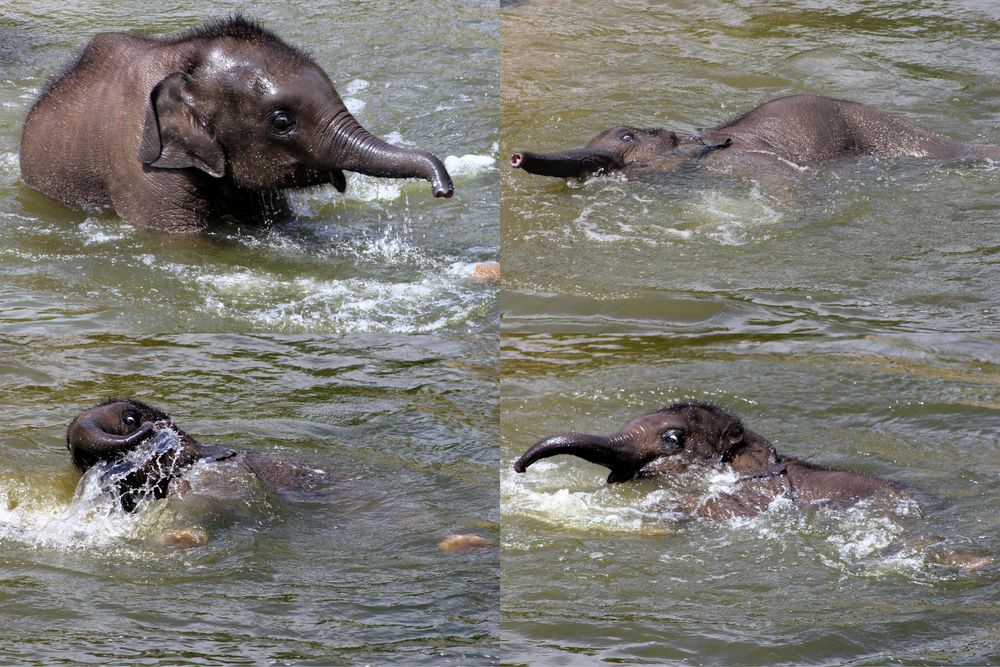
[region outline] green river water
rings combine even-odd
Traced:
[[[0,1],[0,664],[505,664],[520,665],[659,664],[1000,664],[1000,273],[1000,168],[995,164],[863,158],[809,166],[792,178],[763,173],[750,180],[694,172],[654,178],[547,179],[509,168],[513,151],[575,148],[618,123],[695,133],[780,95],[809,92],[868,103],[953,139],[1000,144],[1000,5],[990,1],[477,1],[278,2]],[[322,187],[292,194],[294,218],[262,229],[235,221],[180,238],[133,228],[109,212],[71,211],[28,189],[19,179],[18,144],[24,117],[40,90],[94,33],[113,29],[171,33],[240,10],[305,50],[323,67],[362,125],[390,142],[429,150],[444,159],[456,185],[454,199],[434,199],[426,182],[349,176],[346,194]],[[901,501],[806,511],[780,500],[752,519],[694,520],[676,511],[677,498],[727,492],[738,482],[725,469],[608,486],[606,469],[567,456],[547,459],[516,475],[511,463],[538,438],[569,431],[609,433],[640,414],[683,398],[711,401],[731,410],[785,454],[891,479],[908,490]],[[188,474],[191,490],[123,513],[90,473],[79,478],[66,454],[66,427],[76,413],[110,396],[131,396],[161,407],[201,443],[256,450],[328,471],[323,493],[272,493],[232,466],[199,464]],[[500,259],[503,289],[470,280],[475,263]],[[480,536],[486,547],[451,553],[439,544],[453,534]],[[205,541],[171,543],[183,530]]]
[[[955,566],[954,554],[986,555],[1000,553],[1000,525],[996,513],[1000,459],[996,453],[1000,376],[996,347],[961,338],[879,336],[828,342],[789,340],[742,342],[722,337],[689,340],[661,337],[569,336],[506,336],[502,349],[501,437],[503,526],[502,597],[503,656],[512,664],[888,664],[994,664],[1000,657],[1000,585],[995,564],[969,573]],[[889,509],[872,506],[810,512],[779,502],[757,518],[716,522],[687,520],[669,509],[669,500],[690,489],[677,479],[606,485],[607,469],[564,456],[543,460],[518,476],[510,464],[537,439],[562,432],[612,433],[634,417],[688,397],[725,405],[782,452],[821,464],[869,473],[905,484],[916,501]],[[734,482],[720,473],[694,483],[696,493],[725,492]]]
[[[717,125],[772,98],[806,91],[875,105],[942,134],[969,142],[998,143],[1000,7],[989,2],[656,2],[524,2],[502,10],[502,241],[505,275],[502,309],[505,331],[852,334],[873,332],[996,329],[996,220],[1000,190],[997,166],[864,159],[807,168],[798,179],[762,178],[749,182],[695,173],[642,182],[595,178],[584,183],[534,176],[506,168],[506,159],[517,150],[549,151],[582,146],[598,132],[617,125],[664,126],[687,133]]]
[[[498,137],[498,33],[495,6],[488,2],[442,3],[442,10],[426,3],[384,2],[307,4],[209,2],[165,8],[155,1],[46,3],[17,1],[0,4],[0,298],[0,320],[7,330],[29,333],[58,331],[211,332],[259,331],[312,332],[362,331],[416,333],[496,330],[495,292],[467,278],[475,262],[497,258],[498,172],[495,165]],[[445,160],[455,183],[455,196],[449,200],[434,199],[426,182],[379,179],[350,174],[345,196],[328,186],[294,194],[295,219],[266,229],[233,225],[214,228],[209,235],[179,239],[132,228],[112,214],[70,211],[25,187],[19,180],[17,155],[21,124],[39,89],[68,62],[91,34],[112,29],[171,33],[238,10],[242,10],[293,44],[305,48],[327,73],[361,124],[392,143],[424,148]],[[411,21],[413,15],[426,12],[442,16],[435,25]]]
[[[1000,448],[998,226],[1000,175],[996,165],[865,159],[809,167],[793,180],[763,174],[751,181],[692,173],[645,180],[594,178],[581,182],[538,177],[504,166],[501,249],[504,264],[501,420],[503,551],[501,579],[503,654],[510,664],[996,664],[1000,659],[1000,586],[996,564],[965,572],[955,562],[1000,550]],[[695,133],[780,95],[811,92],[872,104],[939,133],[972,142],[1000,143],[1000,5],[986,2],[710,2],[504,2],[501,11],[501,155],[579,147],[605,128],[623,124]],[[894,479],[913,491],[913,504],[805,512],[778,502],[755,520],[693,521],[669,509],[679,493],[723,493],[735,482],[723,473],[607,486],[607,469],[568,457],[545,459],[518,476],[510,464],[537,439],[562,432],[610,433],[638,415],[689,397],[728,407],[785,454]]]
[[[495,336],[479,340],[393,335],[354,337],[141,336],[97,335],[7,338],[0,351],[0,571],[0,662],[18,664],[440,664],[446,660],[472,665],[495,662],[498,615],[497,552],[495,548],[445,554],[436,545],[450,534],[477,534],[495,545],[498,539]],[[220,483],[207,468],[193,483],[194,493],[158,502],[131,516],[114,509],[106,499],[82,496],[65,448],[65,427],[79,411],[111,395],[133,395],[165,409],[182,428],[203,443],[263,452],[332,469],[337,477],[334,493],[322,497],[270,495],[243,476]],[[160,544],[164,533],[191,527],[206,531],[208,542],[190,549]]]

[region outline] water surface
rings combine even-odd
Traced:
[[[475,262],[497,258],[498,176],[495,162],[498,138],[498,29],[495,5],[487,2],[447,3],[388,2],[301,4],[212,2],[170,7],[140,0],[116,3],[7,2],[0,10],[0,285],[0,324],[21,333],[119,331],[437,332],[495,330],[496,322],[495,290],[473,283],[468,276]],[[239,9],[288,41],[307,50],[328,74],[361,124],[394,144],[423,147],[445,160],[457,188],[453,200],[434,199],[426,182],[389,180],[350,175],[345,196],[328,186],[294,195],[295,219],[266,229],[238,224],[218,226],[205,236],[178,238],[132,228],[110,213],[71,212],[20,183],[17,154],[23,119],[41,88],[96,32],[130,30],[169,34]],[[413,21],[420,15],[435,16],[435,21]]]
[[[819,344],[788,339],[734,342],[726,337],[508,336],[502,342],[501,504],[503,525],[502,596],[503,656],[509,664],[880,664],[992,664],[1000,659],[995,633],[1000,624],[1000,526],[996,514],[1000,468],[996,435],[1000,426],[1000,358],[996,338],[985,345],[970,340],[961,352],[949,336],[877,336]],[[773,441],[778,451],[824,465],[870,473],[905,485],[914,500],[888,508],[875,502],[848,509],[809,511],[778,501],[756,518],[691,522],[669,508],[679,489],[727,490],[734,480],[721,473],[704,473],[701,480],[646,480],[607,486],[605,468],[566,456],[544,459],[517,475],[510,466],[537,439],[562,432],[611,433],[634,417],[675,401],[694,398],[718,403],[742,417],[747,427]],[[955,554],[990,556],[992,564],[969,572],[956,567]]]
[[[971,0],[966,2],[519,2],[502,8],[502,239],[505,270],[502,308],[504,327],[510,331],[852,334],[886,331],[997,330],[996,261],[1000,176],[997,164],[961,165],[930,161],[866,159],[809,167],[798,178],[777,180],[764,173],[750,181],[700,174],[627,182],[609,178],[567,182],[511,170],[506,161],[515,150],[547,151],[581,146],[600,131],[616,125],[667,126],[682,134],[719,124],[772,98],[807,91],[870,104],[947,136],[971,142],[1000,143],[1000,89],[997,84],[1000,6]]]
[[[380,335],[340,337],[154,336],[4,337],[0,350],[0,662],[50,664],[59,662],[204,664],[219,662],[247,664],[492,664],[497,662],[498,590],[497,392],[496,337],[479,339]],[[259,451],[331,472],[331,485],[323,494],[268,494],[248,475],[200,464],[192,472],[193,493],[153,502],[132,516],[122,513],[109,496],[78,482],[65,447],[65,427],[79,411],[111,395],[130,395],[165,409],[181,427],[204,444]],[[443,553],[437,543],[454,533],[484,536],[492,546],[463,553]],[[205,531],[208,542],[190,548],[163,543],[163,537],[184,529]]]

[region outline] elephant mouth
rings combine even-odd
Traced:
[[[346,177],[343,171],[339,169],[333,169],[329,175],[329,181],[339,193],[343,194],[346,190]]]
[[[625,166],[621,156],[608,152],[591,149],[578,149],[552,153],[539,153],[524,151],[514,153],[510,160],[511,167],[537,175],[567,178],[579,178],[622,169]]]

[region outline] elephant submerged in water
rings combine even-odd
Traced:
[[[229,215],[254,222],[290,215],[282,190],[332,183],[341,193],[346,189],[345,170],[381,177],[427,179],[436,197],[451,197],[454,187],[442,162],[429,152],[393,146],[370,134],[352,117],[324,71],[304,53],[239,14],[168,38],[125,33],[101,33],[92,38],[76,62],[47,86],[29,112],[21,137],[20,168],[25,184],[75,209],[111,208],[127,222],[166,231],[195,232],[212,220]]]
[[[252,450],[236,450],[224,447],[201,444],[174,423],[168,414],[157,408],[132,398],[111,398],[83,412],[73,419],[67,430],[66,443],[74,465],[81,474],[98,467],[103,489],[113,494],[126,512],[138,511],[146,502],[191,490],[184,476],[197,464],[219,463],[238,467],[239,471],[254,476],[266,490],[299,499],[338,498],[345,495],[354,500],[357,495],[335,471],[324,465],[313,462],[291,460]],[[485,539],[477,535],[449,534],[439,545],[443,551],[462,551],[489,545]],[[190,546],[204,541],[197,528],[193,535],[187,529],[167,536],[169,543]]]
[[[729,467],[738,477],[733,490],[705,502],[697,501],[687,510],[693,515],[714,518],[733,516],[752,516],[765,510],[773,500],[784,497],[799,505],[849,506],[867,498],[901,496],[903,489],[893,482],[855,472],[827,468],[779,453],[767,439],[745,428],[741,420],[717,406],[699,402],[680,402],[630,421],[622,430],[609,436],[569,433],[546,438],[533,445],[514,464],[514,471],[521,473],[539,459],[567,453],[609,468],[608,483],[618,483],[640,478],[680,474],[690,469],[718,467]]]
[[[693,400],[673,404],[634,419],[617,432],[608,436],[570,433],[545,438],[532,445],[514,464],[514,471],[522,473],[537,460],[563,454],[574,455],[610,469],[608,483],[620,483],[635,479],[682,475],[696,470],[719,469],[734,473],[735,479],[725,492],[696,496],[682,496],[673,508],[688,516],[713,520],[755,516],[767,510],[773,501],[783,498],[801,508],[816,507],[847,508],[869,500],[887,500],[892,507],[900,500],[913,499],[913,492],[894,482],[856,472],[825,467],[779,453],[767,439],[745,428],[741,419],[714,405]],[[890,555],[904,551],[921,553],[927,563],[973,572],[995,564],[993,556],[974,547],[952,544],[922,533],[918,526],[916,532],[887,547],[884,553]]]
[[[615,127],[599,134],[583,148],[552,153],[518,152],[511,157],[511,166],[536,175],[568,178],[604,174],[618,174],[633,177],[692,169],[741,174],[751,176],[762,171],[801,170],[804,166],[844,157],[868,155],[891,158],[911,157],[941,159],[1000,159],[1000,145],[970,144],[950,140],[867,105],[809,94],[778,98],[765,103],[731,121],[695,136],[682,137],[664,128]]]
[[[283,460],[253,450],[239,451],[223,447],[202,445],[174,423],[166,412],[135,399],[113,398],[81,413],[69,424],[66,439],[71,458],[76,468],[82,473],[95,466],[101,466],[103,481],[116,496],[126,511],[134,511],[142,501],[166,497],[171,492],[183,489],[183,476],[195,463],[224,461],[238,465],[251,473],[269,490],[319,493],[333,482],[332,472],[315,465]]]

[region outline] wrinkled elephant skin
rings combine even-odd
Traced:
[[[127,222],[164,231],[195,232],[221,216],[261,222],[290,215],[282,190],[330,183],[343,192],[346,186],[344,170],[380,177],[427,179],[437,197],[450,197],[454,187],[442,162],[429,152],[392,146],[367,132],[351,115],[324,71],[305,54],[239,14],[168,38],[125,33],[101,33],[92,38],[75,64],[49,84],[29,112],[23,130],[20,151],[21,176],[27,185],[66,205],[81,209],[112,208]]]
[[[567,178],[606,174],[618,174],[633,177],[695,168],[750,176],[762,170],[797,171],[807,165],[844,157],[868,155],[892,158],[912,157],[940,159],[1000,159],[1000,146],[952,141],[867,105],[808,94],[779,98],[763,104],[725,124],[691,137],[683,137],[664,128],[615,127],[602,132],[583,148],[551,153],[517,152],[511,158],[511,166],[533,174]]]
[[[714,516],[733,515],[752,515],[764,510],[774,498],[785,497],[799,504],[825,504],[848,506],[872,496],[894,496],[902,491],[896,483],[855,472],[825,468],[796,458],[779,454],[768,440],[744,427],[739,419],[714,405],[697,402],[681,402],[635,419],[618,432],[607,436],[570,433],[545,438],[528,449],[514,464],[515,471],[521,473],[539,459],[562,454],[573,455],[611,469],[608,483],[623,482],[634,479],[680,474],[692,468],[729,468],[739,476],[735,488],[724,500],[691,508],[694,513]]]

